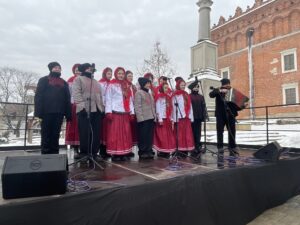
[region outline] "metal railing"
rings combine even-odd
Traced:
[[[4,102],[0,102],[0,150],[21,149],[29,149],[38,148],[40,145],[40,124],[39,120],[33,117],[34,108],[34,104]],[[264,122],[265,129],[256,130],[251,128],[248,132],[265,131],[265,144],[271,143],[270,134],[272,131],[298,133],[300,139],[300,129],[293,130],[276,129],[276,130],[270,128],[273,120],[297,120],[300,128],[300,104],[291,104],[289,105],[278,105],[254,107],[257,116],[253,121],[247,112],[251,108],[246,108],[240,113],[242,117],[238,118],[239,123],[250,121],[251,122],[260,121]],[[64,145],[65,122],[62,127],[60,142],[61,145]],[[216,131],[213,131],[216,135]]]

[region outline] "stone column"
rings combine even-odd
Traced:
[[[210,18],[211,6],[213,5],[213,1],[211,0],[198,0],[200,1],[196,4],[199,6],[199,27],[198,42],[200,42],[204,40],[209,40],[211,39],[210,30]]]

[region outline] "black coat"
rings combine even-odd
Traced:
[[[238,116],[237,107],[232,103],[225,100],[225,94],[220,92],[219,89],[215,89],[209,93],[209,95],[211,98],[215,98],[215,102],[216,106],[215,111],[215,116],[218,118],[222,118],[225,120],[227,116],[231,116],[234,117]]]
[[[49,75],[43,77],[39,79],[35,96],[34,100],[35,106],[35,111],[34,113],[35,117],[43,118],[47,114],[61,114],[65,116],[67,120],[71,120],[71,101],[69,87],[66,81],[60,78],[54,78]]]
[[[190,95],[192,105],[193,109],[193,113],[195,121],[197,119],[203,121],[206,119],[206,113],[204,97],[201,95],[197,93],[193,93],[193,91]]]

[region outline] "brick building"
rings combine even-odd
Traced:
[[[232,82],[232,86],[236,87],[251,98],[251,105],[256,107],[260,106],[290,104],[299,103],[299,99],[300,69],[299,65],[300,59],[300,0],[255,0],[254,6],[248,7],[245,13],[239,6],[236,10],[235,15],[226,20],[221,16],[217,25],[214,25],[211,31],[212,41],[218,44],[218,66],[221,76],[230,78]],[[288,106],[284,107],[271,108],[270,113],[277,116],[300,116],[300,106]],[[251,111],[245,110],[241,115],[261,117],[265,115],[265,110],[261,109]]]

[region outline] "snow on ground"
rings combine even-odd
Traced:
[[[294,124],[278,125],[275,120],[270,121],[269,128],[269,142],[277,141],[282,147],[289,147],[300,148],[300,124]],[[236,140],[237,144],[254,145],[267,145],[267,137],[266,124],[262,121],[242,121],[241,123],[251,123],[251,130],[247,131],[237,131]],[[17,146],[24,146],[24,134],[25,133],[21,132],[21,137],[17,139],[14,135],[10,135],[8,143],[0,143],[0,147]],[[214,130],[212,131],[207,131],[207,142],[212,142],[217,143],[217,138],[216,131]],[[38,134],[34,134],[33,139],[33,143],[29,144],[27,141],[26,146],[35,146],[40,145],[40,137]],[[226,130],[224,133],[224,143],[228,143],[228,133]],[[60,143],[62,146],[65,142],[63,136],[60,139]],[[202,141],[204,141],[204,133],[202,130]]]
[[[289,147],[300,148],[300,124],[295,124],[279,125],[275,123],[271,123],[269,126],[269,142],[277,141],[282,147]],[[251,125],[251,131],[237,131],[236,138],[237,144],[256,145],[263,145],[267,144],[267,135],[266,124],[260,125]],[[207,131],[207,142],[217,142],[217,138],[216,131]],[[226,130],[224,133],[224,143],[228,143],[228,133]],[[202,137],[202,141],[204,141],[204,137]],[[259,124],[258,122],[254,124]]]

